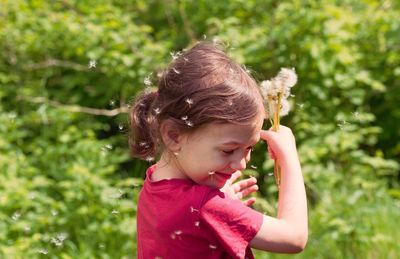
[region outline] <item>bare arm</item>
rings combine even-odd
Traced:
[[[306,194],[304,184],[300,163],[298,158],[294,136],[289,128],[281,126],[279,132],[265,131],[261,131],[261,138],[267,141],[270,148],[278,160],[281,167],[281,183],[279,191],[279,195],[278,214],[276,218],[268,216],[264,216],[262,225],[259,231],[250,243],[251,247],[267,251],[282,253],[297,253],[303,250],[307,242],[308,237],[307,208]]]

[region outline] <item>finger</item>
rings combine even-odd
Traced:
[[[232,185],[232,188],[237,192],[246,188],[255,185],[257,183],[257,179],[254,177],[250,177],[250,178],[242,180]]]
[[[271,159],[276,160],[276,157],[272,149],[268,146],[268,152],[271,158]]]
[[[252,193],[256,192],[259,188],[257,185],[254,185],[245,189],[240,192],[241,194],[241,198],[243,198],[251,194]]]
[[[242,174],[241,171],[236,171],[236,172],[232,174],[230,179],[228,180],[231,185],[234,181],[235,182],[238,178],[240,178]]]
[[[244,205],[249,206],[253,205],[256,201],[256,198],[254,197],[251,198],[245,201],[243,201]]]

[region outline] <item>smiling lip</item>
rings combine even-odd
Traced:
[[[216,175],[226,180],[230,179],[231,178],[231,174],[224,173],[220,172],[215,172]]]

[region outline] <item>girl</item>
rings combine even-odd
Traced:
[[[215,46],[207,43],[199,43],[176,58],[160,78],[157,92],[145,93],[138,98],[130,113],[131,134],[129,142],[132,156],[151,161],[157,155],[161,155],[156,164],[148,168],[143,187],[139,195],[137,214],[137,258],[175,258],[253,258],[250,247],[267,251],[283,253],[296,253],[303,250],[307,241],[307,210],[304,184],[294,138],[290,129],[282,126],[278,132],[261,130],[265,114],[264,103],[255,80],[250,77],[243,68],[234,62]],[[233,184],[249,161],[252,147],[261,139],[267,142],[273,156],[280,162],[281,172],[278,213],[276,218],[264,215],[247,206],[253,203],[253,198],[242,203],[239,199],[257,190],[255,178],[246,179]]]

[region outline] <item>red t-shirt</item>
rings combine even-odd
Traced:
[[[139,259],[152,259],[156,258],[171,259],[180,259],[245,258],[254,258],[250,248],[248,244],[260,229],[263,219],[262,214],[246,206],[240,201],[225,197],[224,193],[216,189],[197,184],[192,180],[178,179],[163,180],[154,182],[150,180],[155,169],[155,165],[147,169],[144,185],[139,195],[137,214],[137,255]]]

